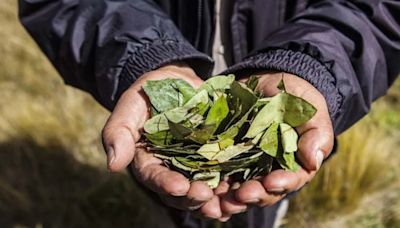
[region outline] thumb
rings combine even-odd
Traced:
[[[299,140],[299,151],[297,154],[297,156],[301,162],[304,168],[309,171],[318,170],[322,164],[323,160],[328,156],[331,151],[333,147],[333,135],[324,129],[318,128],[313,128],[308,130],[302,134]]]
[[[113,112],[107,122],[103,130],[102,136],[103,138],[103,145],[108,157],[108,167],[110,171],[119,171],[125,168],[133,160],[135,153],[135,144],[140,138],[140,134],[139,129],[143,128],[144,122],[150,117],[148,107],[151,106],[144,92],[141,87],[145,82],[147,80],[158,80],[168,78],[181,78],[186,80],[195,87],[198,87],[203,81],[199,78],[198,78],[192,69],[184,64],[180,64],[176,63],[167,65],[143,75],[126,91],[122,95],[119,99],[117,104]]]
[[[102,132],[103,145],[107,155],[107,164],[110,171],[114,172],[122,170],[130,164],[133,159],[135,152],[135,143],[140,139],[140,135],[139,131],[142,127],[149,114],[147,109],[148,105],[142,90],[136,86],[132,86],[121,96],[113,112],[107,122]]]
[[[328,113],[327,109],[319,106],[320,110],[318,110],[315,116],[308,122],[302,126],[297,129],[300,135],[299,141],[298,143],[299,151],[297,154],[298,159],[300,160],[304,168],[309,171],[318,170],[323,162],[323,159],[327,157],[331,151],[333,147],[334,141],[334,136],[332,124]]]

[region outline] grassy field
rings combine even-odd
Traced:
[[[100,131],[108,115],[107,111],[98,105],[89,95],[75,89],[65,86],[56,72],[16,20],[16,1],[3,0],[0,9],[0,96],[0,227],[158,227],[157,222],[163,219],[162,227],[167,227],[170,222],[163,210],[155,207],[148,198],[130,179],[126,173],[116,174],[109,174],[105,167],[105,158],[100,141]],[[400,184],[398,180],[400,156],[396,151],[400,137],[400,85],[399,81],[386,97],[375,104],[372,113],[339,138],[339,149],[337,155],[325,164],[319,175],[292,200],[289,214],[285,221],[284,227],[400,227]]]

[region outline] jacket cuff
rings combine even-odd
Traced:
[[[326,64],[320,62],[316,59],[305,53],[283,49],[273,49],[247,58],[243,61],[227,69],[224,73],[233,73],[237,75],[241,75],[244,73],[249,73],[255,70],[273,70],[287,72],[299,76],[314,86],[325,98],[331,118],[334,119],[338,113],[343,99],[336,85],[336,81]]]
[[[134,52],[127,60],[118,78],[118,88],[113,100],[117,100],[126,89],[142,75],[145,73],[158,68],[169,63],[177,61],[183,61],[189,65],[200,77],[205,78],[211,73],[213,66],[213,60],[208,56],[198,51],[188,43],[169,40],[161,40],[148,44]]]

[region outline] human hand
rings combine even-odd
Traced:
[[[195,87],[200,86],[203,81],[197,76],[193,70],[185,65],[172,64],[147,73],[143,75],[123,93],[105,126],[102,133],[104,147],[107,153],[108,163],[108,167],[110,171],[115,172],[122,170],[129,165],[137,179],[140,182],[153,191],[159,194],[161,198],[167,205],[184,210],[193,210],[201,207],[204,203],[209,202],[208,205],[214,205],[217,199],[214,195],[212,190],[203,182],[198,181],[190,183],[188,179],[178,172],[172,171],[163,165],[161,160],[155,157],[144,148],[135,146],[140,138],[145,121],[150,117],[149,113],[150,105],[149,101],[142,89],[142,85],[148,80],[158,80],[168,78],[179,78],[184,80]],[[206,216],[209,215],[206,210],[203,214]]]
[[[231,215],[245,211],[249,204],[263,207],[272,205],[279,201],[288,193],[298,190],[313,178],[320,167],[324,158],[328,156],[333,147],[334,137],[333,129],[325,99],[319,91],[306,81],[297,76],[286,73],[264,73],[260,74],[259,83],[257,87],[265,96],[273,96],[279,92],[277,86],[283,75],[286,91],[294,95],[302,98],[314,105],[317,109],[315,116],[305,124],[296,128],[299,135],[298,146],[299,150],[296,154],[302,166],[298,171],[294,172],[281,169],[275,170],[266,176],[259,180],[251,180],[243,183],[239,186],[237,183],[232,185],[227,182],[222,182],[215,191],[215,194],[219,195],[222,215],[219,219],[223,221],[228,220]]]

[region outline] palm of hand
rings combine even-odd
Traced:
[[[286,193],[299,189],[306,183],[311,180],[320,166],[324,157],[328,155],[333,146],[333,130],[324,98],[314,87],[304,80],[294,75],[285,74],[284,78],[287,91],[308,101],[318,109],[317,113],[309,122],[296,129],[300,136],[298,158],[304,167],[295,172],[276,170],[260,180],[251,180],[241,184],[224,181],[213,191],[203,182],[190,182],[182,175],[165,167],[160,160],[156,158],[142,148],[134,148],[140,137],[140,131],[143,127],[144,122],[149,118],[149,102],[140,88],[146,80],[157,80],[170,77],[182,78],[197,88],[202,82],[189,67],[169,66],[145,74],[128,89],[120,99],[103,131],[103,143],[109,157],[109,168],[113,171],[118,171],[130,164],[137,179],[147,187],[160,195],[164,202],[170,206],[184,210],[194,210],[205,217],[218,219],[223,221],[228,219],[233,214],[246,211],[248,204],[255,204],[259,206],[267,206],[275,203],[284,197]],[[258,89],[262,91],[265,96],[271,96],[279,92],[276,86],[283,76],[279,73],[273,74],[260,74]]]

